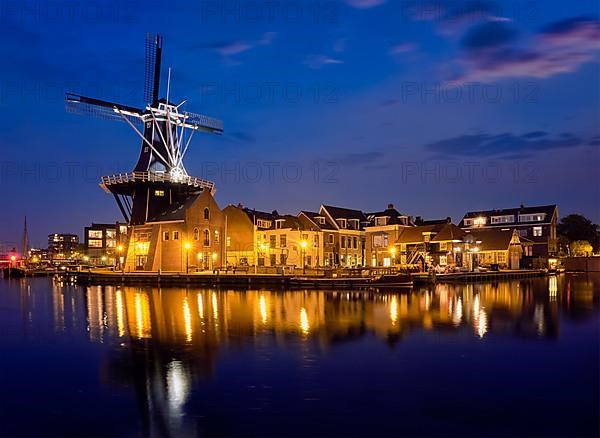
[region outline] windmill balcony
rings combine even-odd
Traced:
[[[215,188],[214,182],[191,176],[186,175],[174,176],[168,173],[160,172],[131,172],[129,173],[121,173],[101,177],[102,181],[101,186],[107,190],[107,186],[127,183],[148,182],[155,182],[178,183],[184,185],[206,189],[208,189],[213,193]]]

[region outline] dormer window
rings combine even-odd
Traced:
[[[322,225],[323,225],[327,222],[326,221],[325,217],[318,217],[317,220],[318,218],[318,223]]]
[[[283,228],[283,225],[285,221],[284,219],[279,219],[275,221],[276,229],[280,229]]]
[[[353,229],[359,229],[359,220],[357,219],[350,219],[349,221]]]
[[[346,219],[337,219],[336,221],[338,224],[340,228],[347,228],[347,223]]]
[[[383,226],[387,224],[387,217],[376,217],[375,220],[375,225],[378,226]]]

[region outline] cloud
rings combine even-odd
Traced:
[[[425,145],[427,149],[435,153],[448,156],[458,155],[463,156],[496,157],[506,158],[517,155],[522,157],[534,153],[555,149],[576,147],[585,144],[580,138],[570,133],[564,133],[552,138],[546,132],[537,131],[519,135],[507,133],[492,135],[486,133],[461,135],[438,141]]]
[[[393,46],[389,49],[389,54],[392,55],[399,55],[416,50],[419,46],[415,43],[411,42],[402,42],[404,43],[400,43]]]
[[[506,22],[510,22],[513,20],[501,15],[501,9],[498,4],[491,2],[478,2],[468,1],[461,3],[457,1],[448,2],[446,1],[432,1],[434,0],[421,3],[413,3],[412,6],[408,4],[405,10],[407,15],[410,15],[415,21],[428,21],[434,23],[438,32],[444,35],[449,36],[456,35],[463,32],[465,28],[481,23]]]
[[[231,63],[236,64],[230,59],[235,56],[251,50],[258,46],[267,46],[272,44],[277,34],[276,32],[265,32],[260,38],[255,41],[235,40],[219,42],[211,44],[207,46],[202,46],[199,48],[210,48],[214,50],[225,58]]]
[[[377,151],[367,151],[369,152],[350,153],[338,159],[337,162],[339,164],[351,165],[366,164],[373,163],[383,157],[385,155],[381,152]]]
[[[581,65],[593,59],[600,48],[600,21],[582,18],[573,18],[554,23],[539,32],[523,47],[515,47],[516,32],[504,23],[488,23],[480,26],[468,34],[462,42],[462,47],[464,51],[461,63],[464,69],[463,80],[491,80],[512,77],[521,77],[546,78],[559,74],[577,71]]]
[[[305,64],[314,69],[319,69],[325,65],[340,64],[345,63],[342,60],[325,55],[311,55],[306,59]]]
[[[359,9],[367,9],[375,7],[381,5],[385,3],[385,0],[345,0],[346,3],[352,7]]]
[[[235,141],[247,143],[254,143],[256,139],[251,135],[245,132],[239,131],[237,131],[230,134],[230,137]]]

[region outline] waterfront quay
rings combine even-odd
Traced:
[[[211,287],[266,287],[292,289],[315,287],[326,289],[365,288],[410,288],[416,284],[423,284],[453,282],[482,282],[539,277],[549,274],[544,270],[516,270],[493,272],[470,272],[450,273],[433,275],[424,273],[403,274],[390,271],[386,274],[374,275],[353,275],[343,275],[336,272],[318,276],[314,275],[247,273],[218,273],[142,272],[91,271],[65,271],[55,274],[56,281],[70,282],[85,285],[117,285],[184,286],[189,285]]]

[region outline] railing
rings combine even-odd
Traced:
[[[106,185],[119,184],[133,182],[167,182],[185,184],[196,187],[206,188],[212,191],[214,190],[214,182],[191,176],[184,175],[180,176],[173,176],[167,173],[161,172],[132,172],[128,173],[120,173],[102,177],[102,184]]]

